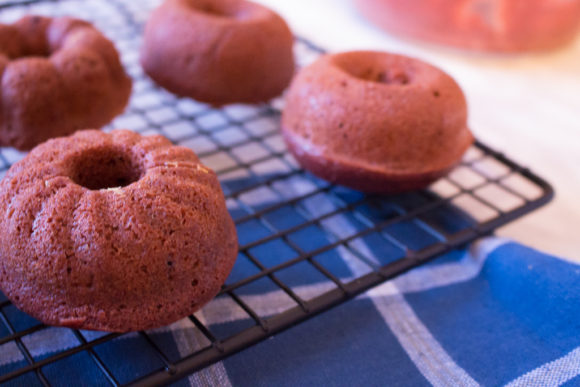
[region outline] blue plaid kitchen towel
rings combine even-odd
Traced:
[[[451,386],[476,385],[543,386],[580,386],[580,267],[503,239],[487,238],[464,250],[457,250],[382,285],[334,309],[188,377],[174,385],[241,385],[263,386],[284,385],[422,385]],[[94,351],[120,383],[129,382],[163,366],[139,333],[133,333],[94,347]],[[105,385],[107,381],[88,352],[81,352],[42,368],[43,375],[54,385]],[[203,338],[188,320],[184,320],[149,333],[169,357],[176,359],[193,352],[203,344]],[[226,302],[227,298],[218,298],[196,315],[219,336],[253,324],[246,315]],[[23,338],[23,343],[36,361],[80,344],[70,329],[49,328]],[[241,296],[261,315],[274,315],[284,303],[285,294],[279,290],[268,291],[265,284],[245,291]],[[284,279],[297,284],[296,291],[303,296],[324,292],[330,285],[297,270]],[[4,374],[28,363],[15,343],[0,345],[0,373]],[[345,252],[339,261],[340,251],[323,258],[333,261],[333,271],[345,279],[363,271]],[[3,311],[16,330],[24,330],[38,323],[11,306]],[[26,374],[8,384],[30,386],[40,384],[34,374]],[[240,260],[231,276],[244,275],[249,268]],[[90,342],[104,334],[95,332],[81,332]],[[366,247],[370,253],[383,246],[374,246],[370,240]],[[0,336],[8,335],[4,327],[0,327]]]

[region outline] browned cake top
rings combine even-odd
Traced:
[[[420,60],[382,52],[360,51],[324,56],[313,64],[303,69],[295,79],[288,94],[282,120],[285,133],[307,153],[348,164],[352,166],[390,175],[403,174],[421,174],[446,169],[458,160],[474,139],[467,127],[467,108],[463,93],[454,80],[442,71]]]
[[[13,146],[20,149],[29,149],[49,138],[70,134],[75,130],[91,127],[99,127],[107,123],[124,109],[131,91],[131,80],[125,73],[114,45],[88,22],[67,17],[53,18],[37,16],[26,16],[11,25],[0,24],[0,146]]]
[[[202,165],[190,149],[174,146],[162,136],[143,137],[130,131],[120,130],[108,134],[97,131],[81,131],[70,137],[51,140],[37,147],[25,158],[11,168],[0,184],[0,288],[19,308],[46,323],[88,329],[123,331],[149,328],[170,323],[200,308],[216,294],[229,273],[237,254],[237,242],[234,225],[226,209],[223,195],[215,174]]]
[[[264,6],[245,0],[166,0],[149,18],[145,31],[141,60],[144,69],[158,84],[174,93],[217,105],[238,102],[261,102],[280,95],[289,83],[294,72],[293,45],[293,36],[286,22],[277,14]]]

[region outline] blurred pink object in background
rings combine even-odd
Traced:
[[[509,52],[531,51],[552,49],[561,46],[574,38],[580,26],[580,0],[355,0],[356,4],[365,16],[384,29],[395,34],[427,41],[469,49],[484,51]]]

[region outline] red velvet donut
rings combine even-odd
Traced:
[[[131,80],[125,73],[114,45],[88,22],[67,17],[49,18],[38,16],[26,16],[11,25],[0,24],[0,146],[10,146],[23,150],[27,150],[50,138],[68,135],[76,130],[103,126],[124,110],[131,92]]]
[[[166,0],[150,17],[145,30],[145,39],[141,57],[141,62],[145,72],[161,86],[178,95],[217,105],[239,102],[252,103],[266,101],[281,94],[289,83],[294,72],[293,45],[293,36],[284,20],[274,12],[260,5],[245,0]]]
[[[282,118],[283,135],[291,152],[303,167],[323,179],[366,192],[392,193],[422,188],[448,172],[460,159],[474,140],[467,126],[467,108],[463,92],[452,78],[437,68],[416,59],[381,52],[359,51],[324,56],[298,74],[288,92]]]
[[[204,166],[191,149],[175,146],[163,136],[143,136],[127,130],[117,130],[110,133],[86,129],[69,136],[50,140],[33,149],[24,159],[12,166],[0,184],[0,289],[21,310],[47,324],[74,328],[122,332],[149,329],[169,324],[198,310],[217,294],[234,264],[238,247],[235,226],[227,210],[223,194],[215,173]]]
[[[580,25],[580,0],[567,0],[561,1],[545,0],[356,0],[356,3],[363,14],[376,24],[388,31],[400,35],[462,48],[489,51],[510,52],[551,49],[568,42],[575,37]]]

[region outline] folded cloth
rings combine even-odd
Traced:
[[[195,385],[209,375],[226,379],[233,385],[437,385],[441,386],[472,385],[547,386],[580,384],[580,267],[546,255],[507,240],[489,238],[464,251],[455,251],[431,263],[388,282],[345,304],[230,358],[221,363],[190,377],[190,382]]]
[[[247,385],[260,386],[283,385],[492,385],[533,386],[580,385],[580,266],[541,253],[504,239],[487,238],[464,250],[457,250],[371,290],[357,298],[188,377],[174,385]],[[119,383],[128,382],[162,366],[139,334],[133,333],[95,347],[94,351]],[[107,380],[87,351],[80,353],[42,368],[43,375],[54,385],[75,385],[82,380],[84,384],[103,385]],[[196,330],[183,321],[150,333],[170,359],[193,352],[203,339]],[[36,361],[79,344],[71,330],[50,328],[22,338],[24,344]],[[225,332],[244,323],[234,309],[225,308],[218,299],[202,311],[202,319],[214,332]],[[10,342],[0,346],[0,375],[27,363],[15,344]],[[5,312],[18,331],[33,323],[29,317],[9,307]],[[259,290],[261,303],[254,309],[267,308],[274,302],[279,303],[279,290],[268,293]],[[32,373],[11,381],[15,385],[33,385],[39,381]],[[324,282],[302,284],[302,291],[315,293],[326,288]],[[83,332],[88,341],[97,338],[103,334]],[[356,276],[357,267],[351,264],[350,271]]]

